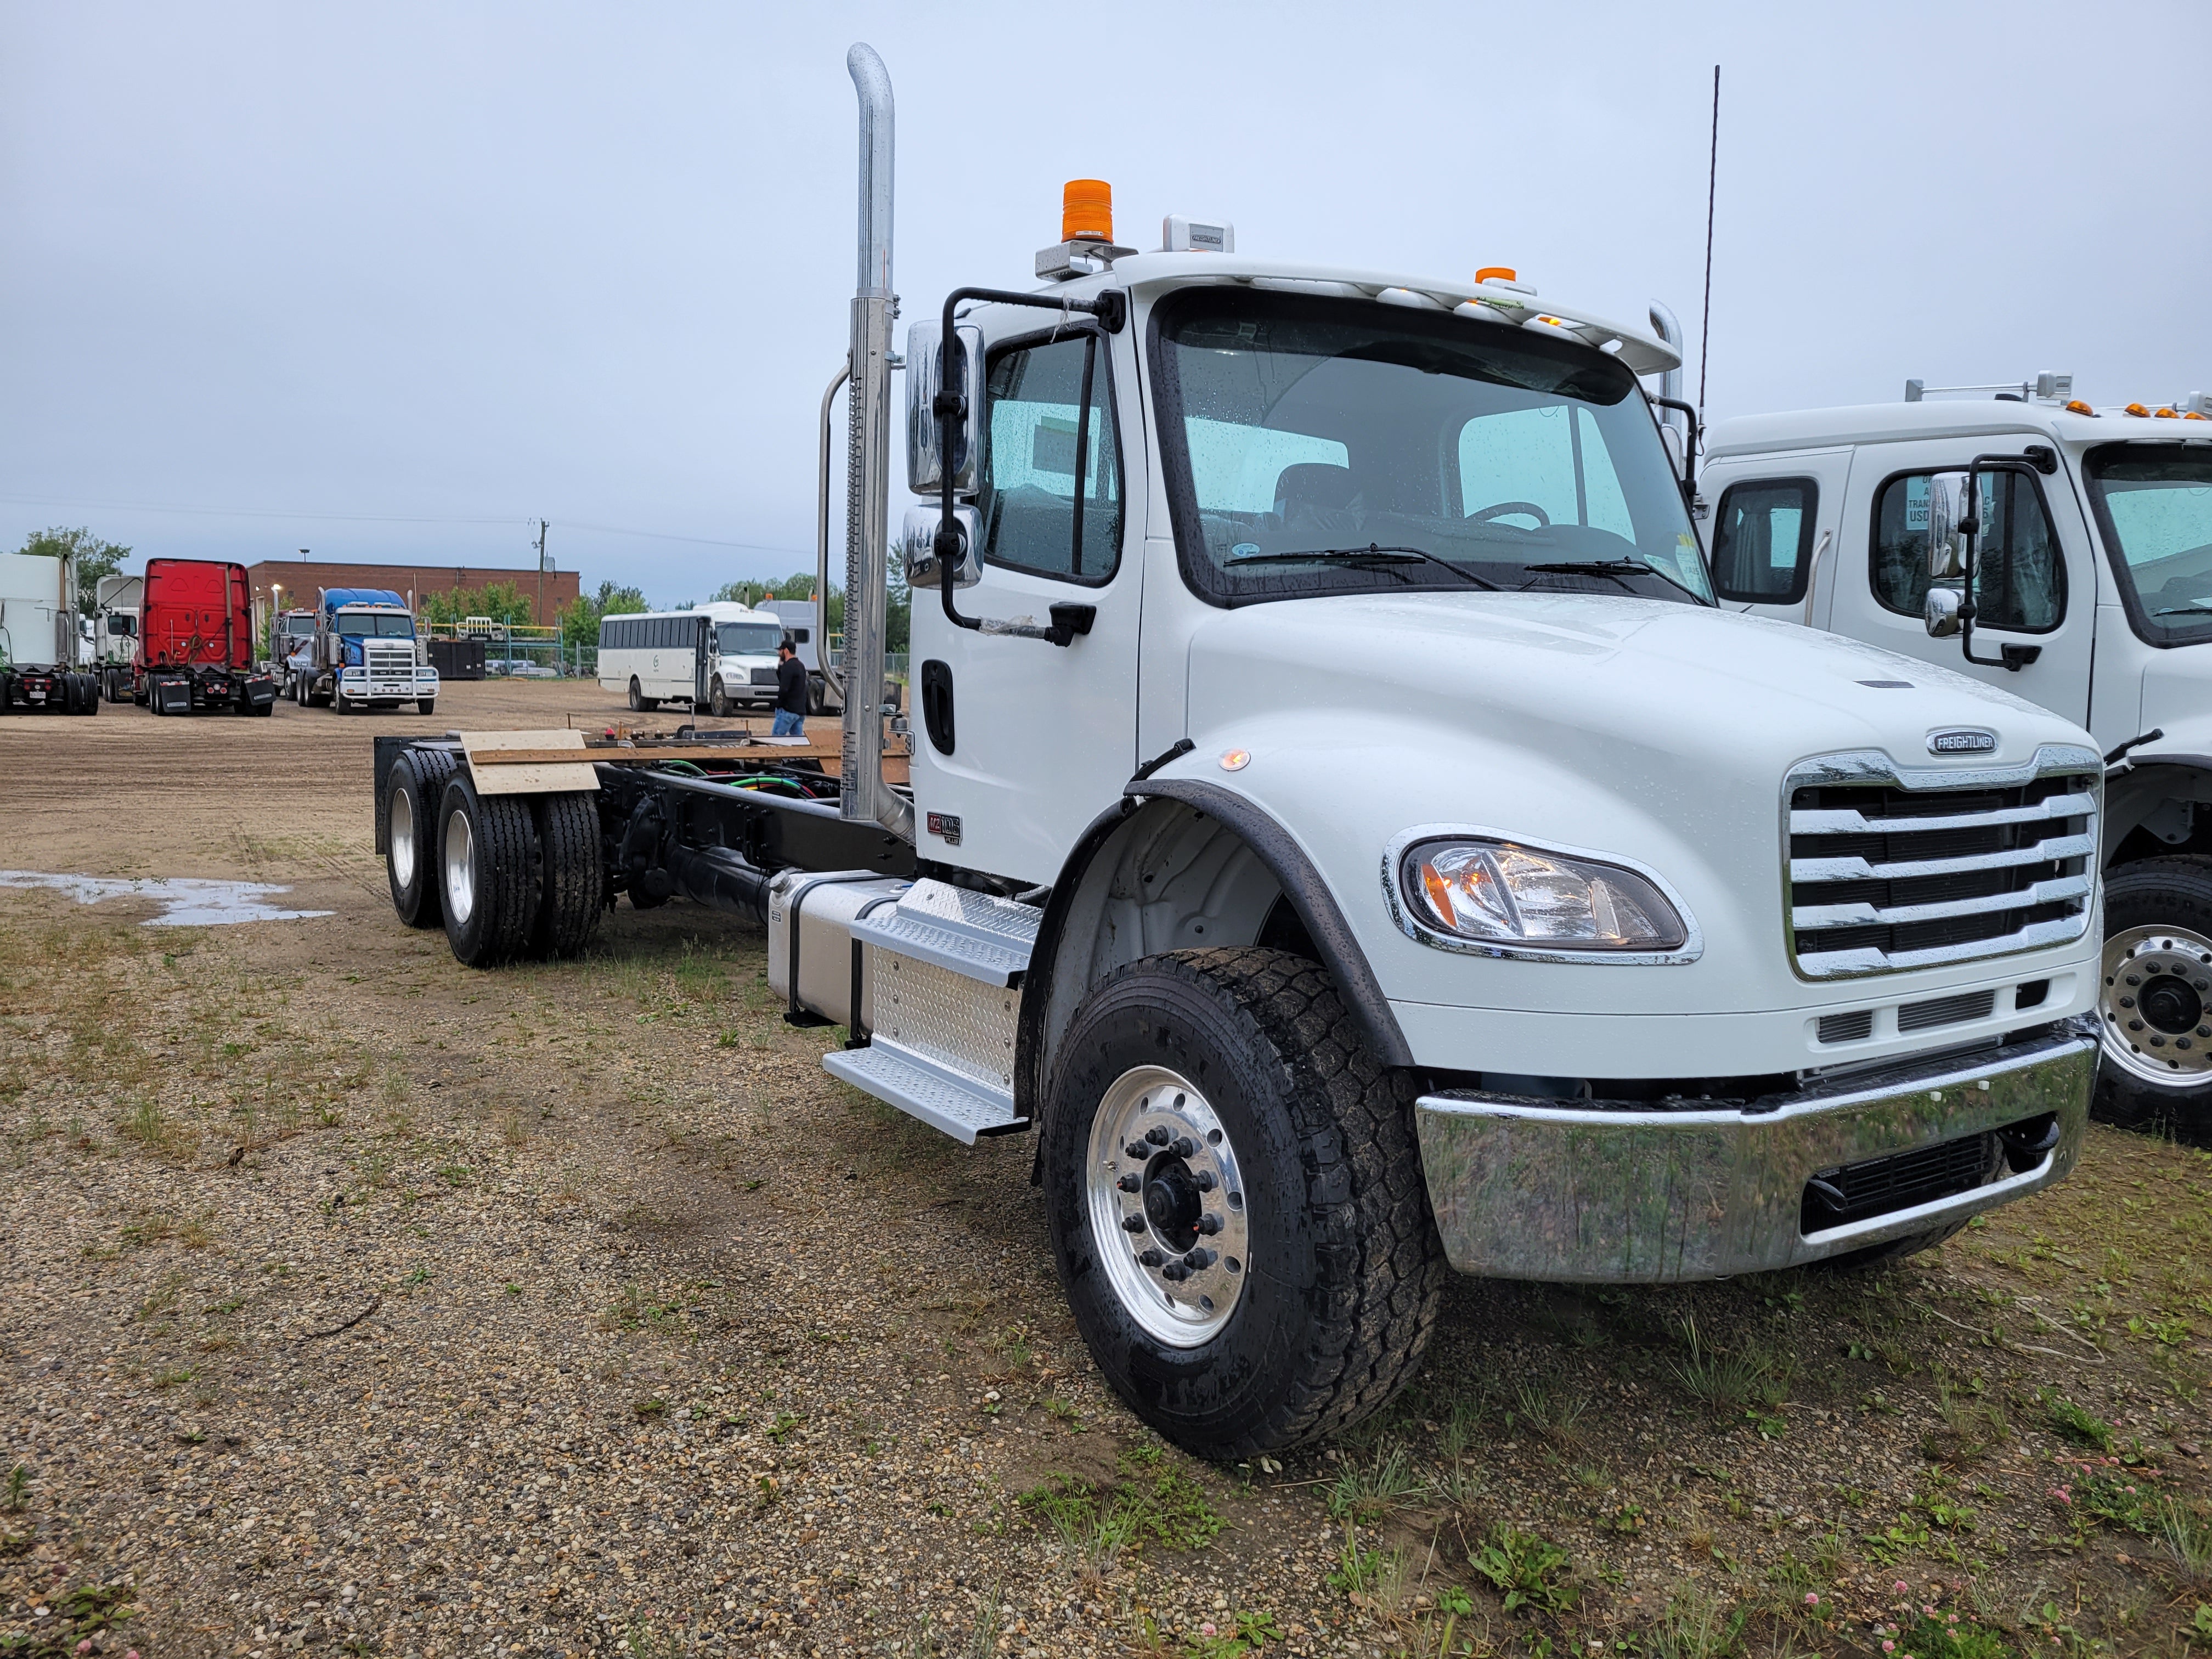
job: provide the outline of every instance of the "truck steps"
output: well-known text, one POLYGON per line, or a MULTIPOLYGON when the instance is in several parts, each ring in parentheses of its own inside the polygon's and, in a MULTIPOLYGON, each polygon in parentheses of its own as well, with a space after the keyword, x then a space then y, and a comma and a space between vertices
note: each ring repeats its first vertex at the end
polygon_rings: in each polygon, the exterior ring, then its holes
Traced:
POLYGON ((873 1027, 866 1046, 828 1054, 823 1064, 832 1074, 964 1143, 1029 1127, 1014 1108, 1013 1067, 1023 978, 1041 915, 1036 908, 923 879, 890 904, 871 908, 849 924, 854 947, 864 954, 873 1027))

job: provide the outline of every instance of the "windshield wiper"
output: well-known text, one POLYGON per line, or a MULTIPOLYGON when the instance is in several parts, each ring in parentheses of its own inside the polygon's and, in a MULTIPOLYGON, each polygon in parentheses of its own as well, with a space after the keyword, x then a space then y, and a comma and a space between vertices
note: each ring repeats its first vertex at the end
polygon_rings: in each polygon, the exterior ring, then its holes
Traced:
POLYGON ((1320 549, 1290 552, 1258 553, 1233 557, 1225 562, 1229 566, 1309 562, 1331 562, 1386 566, 1421 562, 1442 568, 1457 577, 1489 591, 1501 591, 1498 584, 1420 549, 1409 546, 1370 544, 1365 547, 1320 549))
POLYGON ((1659 579, 1689 596, 1694 602, 1702 605, 1708 603, 1705 597, 1684 583, 1655 566, 1638 560, 1623 558, 1607 561, 1580 561, 1523 564, 1523 570, 1547 574, 1583 574, 1601 576, 1613 580, 1628 591, 1634 592, 1624 577, 1628 572, 1659 579))

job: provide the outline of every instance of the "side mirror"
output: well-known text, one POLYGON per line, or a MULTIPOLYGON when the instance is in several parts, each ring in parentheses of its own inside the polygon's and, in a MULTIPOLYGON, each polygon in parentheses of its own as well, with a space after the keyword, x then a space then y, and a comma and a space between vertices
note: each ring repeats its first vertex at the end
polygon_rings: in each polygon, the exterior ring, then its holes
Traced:
MULTIPOLYGON (((940 574, 934 544, 942 520, 940 508, 935 505, 917 505, 908 509, 902 520, 898 543, 906 579, 910 588, 940 586, 940 574)), ((975 507, 957 504, 953 510, 963 550, 953 583, 956 588, 974 586, 979 580, 980 521, 975 507)))
POLYGON ((1927 592, 1923 605, 1923 621, 1927 634, 1933 638, 1947 638, 1957 635, 1960 630, 1961 593, 1958 589, 1932 586, 1927 592))
POLYGON ((941 323, 933 320, 915 322, 908 331, 905 367, 907 394, 906 419, 908 486, 916 494, 939 493, 944 483, 945 459, 941 453, 941 426, 934 408, 938 392, 951 389, 964 399, 966 416, 957 428, 951 466, 955 492, 971 493, 976 489, 976 462, 980 451, 979 429, 983 398, 983 343, 980 328, 957 325, 950 351, 944 349, 941 323))
POLYGON ((1662 422, 1659 427, 1661 439, 1668 458, 1671 471, 1677 479, 1687 483, 1686 458, 1684 439, 1680 428, 1669 423, 1662 422))
MULTIPOLYGON (((1929 574, 1934 580, 1963 576, 1963 551, 1958 528, 1966 511, 1964 475, 1946 473, 1929 477, 1927 503, 1927 560, 1929 574)), ((1908 529, 1911 524, 1911 505, 1908 501, 1908 529)))

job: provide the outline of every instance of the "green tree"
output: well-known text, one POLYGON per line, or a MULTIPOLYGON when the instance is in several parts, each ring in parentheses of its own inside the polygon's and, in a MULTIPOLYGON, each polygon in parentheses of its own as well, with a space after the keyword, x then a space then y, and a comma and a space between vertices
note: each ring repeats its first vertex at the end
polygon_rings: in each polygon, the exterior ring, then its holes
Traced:
POLYGON ((449 627, 471 617, 483 617, 507 625, 526 624, 533 620, 533 604, 513 582, 501 582, 478 589, 459 588, 417 594, 418 614, 426 623, 449 627))
POLYGON ((605 616, 641 612, 650 609, 640 588, 604 580, 595 594, 582 595, 562 612, 559 620, 562 645, 597 647, 600 618, 605 616))
POLYGON ((28 556, 75 559, 82 605, 91 605, 99 580, 118 573, 123 560, 130 556, 132 549, 94 537, 87 528, 55 526, 30 534, 19 551, 28 556))

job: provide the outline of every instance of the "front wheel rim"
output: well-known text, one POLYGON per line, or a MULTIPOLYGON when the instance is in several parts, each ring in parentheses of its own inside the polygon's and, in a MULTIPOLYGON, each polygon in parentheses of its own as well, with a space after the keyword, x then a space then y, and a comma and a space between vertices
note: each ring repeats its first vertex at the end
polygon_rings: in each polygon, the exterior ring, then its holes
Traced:
POLYGON ((1153 1339, 1176 1348, 1198 1347, 1218 1335, 1235 1311, 1249 1274, 1249 1201, 1233 1144, 1212 1105, 1188 1080, 1164 1067, 1144 1066, 1123 1073, 1106 1091, 1092 1121, 1085 1171, 1086 1212, 1098 1261, 1122 1309, 1153 1339))
POLYGON ((391 800, 388 839, 392 871, 397 882, 403 890, 413 886, 416 865, 415 841, 414 811, 410 792, 404 787, 395 791, 391 800))
POLYGON ((2212 940, 2189 930, 2140 927, 2109 935, 2104 945, 2099 1012, 2104 1054, 2131 1078, 2169 1088, 2192 1088, 2212 1080, 2212 940))
POLYGON ((458 807, 449 814, 444 841, 444 869, 447 911, 457 923, 465 925, 472 912, 474 897, 472 831, 465 811, 458 807))

